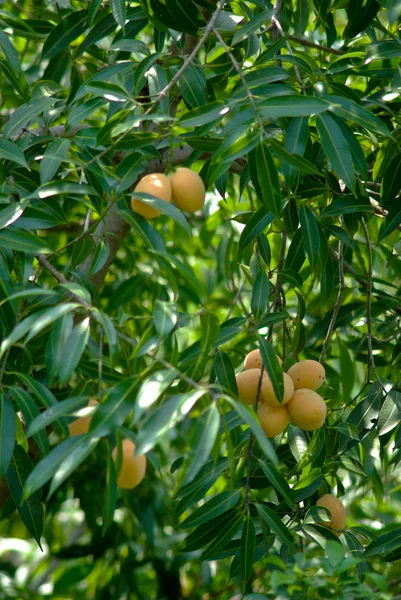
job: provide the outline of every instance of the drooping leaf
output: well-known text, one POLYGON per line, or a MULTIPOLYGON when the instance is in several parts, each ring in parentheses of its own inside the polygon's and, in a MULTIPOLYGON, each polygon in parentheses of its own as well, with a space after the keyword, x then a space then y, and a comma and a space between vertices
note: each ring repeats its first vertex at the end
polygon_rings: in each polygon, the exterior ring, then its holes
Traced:
POLYGON ((219 411, 214 401, 199 419, 195 428, 191 444, 191 450, 186 461, 185 460, 183 469, 185 474, 183 484, 184 485, 188 484, 195 479, 201 469, 206 462, 212 450, 219 430, 220 422, 220 418, 219 411))
POLYGON ((273 386, 274 393, 279 403, 282 402, 284 394, 284 386, 283 373, 277 358, 277 356, 270 342, 259 335, 259 346, 264 365, 273 386))
POLYGON ((14 409, 9 399, 2 388, 0 391, 0 478, 4 477, 11 461, 15 443, 15 421, 16 417, 14 409))
POLYGON ((323 149, 330 163, 332 168, 341 178, 351 191, 354 191, 356 182, 351 152, 347 142, 340 128, 334 120, 328 115, 319 115, 316 120, 317 127, 322 143, 323 149))
POLYGON ((302 205, 300 209, 300 223, 303 236, 303 240, 308 257, 312 272, 314 271, 319 261, 320 251, 320 237, 318 223, 316 218, 312 211, 306 205, 302 205))

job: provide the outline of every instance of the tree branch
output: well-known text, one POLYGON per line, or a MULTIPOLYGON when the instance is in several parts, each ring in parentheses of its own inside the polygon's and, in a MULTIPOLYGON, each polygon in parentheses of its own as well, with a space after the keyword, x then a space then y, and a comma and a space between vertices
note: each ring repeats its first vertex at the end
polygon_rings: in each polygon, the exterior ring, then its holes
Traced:
POLYGON ((304 46, 309 47, 316 49, 325 53, 329 53, 337 55, 343 55, 344 51, 332 48, 327 46, 312 42, 303 38, 293 35, 289 35, 288 38, 289 39, 300 44, 304 46))

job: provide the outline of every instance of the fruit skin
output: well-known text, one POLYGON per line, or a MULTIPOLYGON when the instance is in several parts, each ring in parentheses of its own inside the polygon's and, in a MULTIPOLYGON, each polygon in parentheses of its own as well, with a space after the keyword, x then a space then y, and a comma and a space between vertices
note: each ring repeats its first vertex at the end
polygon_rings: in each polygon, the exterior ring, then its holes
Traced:
MULTIPOLYGON (((166 175, 158 173, 153 173, 145 176, 140 180, 134 189, 135 192, 146 193, 150 194, 167 202, 171 202, 172 197, 172 193, 170 181, 166 175)), ((131 207, 133 211, 141 215, 146 219, 153 219, 161 214, 159 210, 137 199, 133 198, 131 200, 131 207)))
POLYGON ((322 397, 315 392, 309 389, 297 389, 294 393, 288 404, 286 405, 292 420, 297 427, 309 431, 314 431, 323 425, 327 414, 327 407, 322 397))
POLYGON ((267 436, 267 437, 272 438, 278 435, 284 431, 290 422, 290 415, 286 406, 273 407, 266 403, 262 403, 257 412, 263 429, 267 436))
POLYGON ((194 212, 200 209, 204 203, 206 190, 202 179, 199 174, 186 167, 180 167, 171 175, 170 180, 172 191, 172 198, 175 205, 182 210, 188 212, 194 212))
POLYGON ((315 391, 323 384, 325 376, 325 369, 320 363, 314 360, 304 360, 294 364, 288 371, 288 375, 293 379, 295 390, 300 389, 309 389, 315 391))
MULTIPOLYGON (((122 459, 121 468, 117 478, 117 483, 120 488, 127 489, 132 489, 138 486, 143 479, 146 473, 146 468, 147 460, 145 455, 135 456, 135 445, 130 439, 124 439, 122 442, 122 459)), ((112 450, 112 457, 115 462, 117 458, 117 447, 112 450)))
MULTIPOLYGON (((243 371, 236 375, 236 379, 237 383, 239 399, 243 402, 249 405, 253 405, 255 401, 258 385, 260 374, 260 369, 253 368, 243 371)), ((264 377, 266 376, 264 373, 264 377)))
MULTIPOLYGON (((256 368, 260 369, 263 363, 259 348, 248 353, 246 357, 244 362, 244 366, 245 370, 251 369, 252 368, 256 368)), ((282 361, 277 355, 277 359, 281 367, 282 361)))
MULTIPOLYGON (((332 517, 331 521, 321 523, 321 524, 341 530, 345 529, 346 523, 346 513, 345 508, 341 501, 338 498, 331 494, 326 494, 317 501, 316 505, 326 508, 330 511, 332 517)), ((332 531, 338 536, 340 536, 340 532, 332 531)))
MULTIPOLYGON (((91 422, 93 417, 91 416, 87 416, 85 417, 79 417, 70 423, 68 425, 69 432, 71 437, 79 435, 88 433, 91 422)), ((94 399, 90 399, 87 406, 97 406, 98 402, 94 399)))
POLYGON ((284 387, 284 394, 283 399, 281 405, 279 402, 274 392, 274 389, 271 380, 268 376, 264 379, 262 383, 261 394, 264 401, 268 404, 272 406, 279 407, 285 405, 289 402, 292 397, 294 393, 294 385, 292 379, 285 373, 283 373, 284 387))

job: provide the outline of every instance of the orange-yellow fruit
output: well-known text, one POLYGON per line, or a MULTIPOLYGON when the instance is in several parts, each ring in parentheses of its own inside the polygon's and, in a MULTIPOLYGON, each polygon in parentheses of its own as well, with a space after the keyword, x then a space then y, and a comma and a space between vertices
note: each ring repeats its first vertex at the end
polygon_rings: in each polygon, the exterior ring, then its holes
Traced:
POLYGON ((284 431, 290 422, 290 415, 286 406, 276 407, 270 405, 264 402, 259 408, 257 413, 259 417, 262 427, 268 438, 272 438, 278 435, 284 431))
POLYGON ((316 390, 323 384, 325 377, 325 369, 320 363, 314 360, 304 360, 295 364, 288 370, 288 374, 293 380, 295 389, 305 389, 316 390))
MULTIPOLYGON (((120 488, 127 489, 132 489, 138 486, 145 477, 147 460, 145 455, 135 456, 135 445, 130 439, 124 439, 122 442, 122 459, 121 468, 117 479, 117 483, 120 488)), ((112 450, 112 457, 115 462, 117 458, 117 447, 112 450)))
POLYGON ((292 420, 297 427, 309 431, 313 431, 322 426, 325 420, 327 412, 327 407, 322 397, 315 392, 309 389, 297 389, 294 393, 287 406, 289 412, 292 420))
POLYGON ((170 180, 172 191, 172 197, 173 201, 177 207, 184 211, 190 212, 194 212, 200 209, 204 203, 206 190, 202 179, 199 174, 186 167, 179 167, 170 178, 170 180))
POLYGON ((270 378, 266 377, 263 381, 261 391, 262 397, 264 401, 268 404, 272 406, 279 407, 287 404, 290 400, 294 393, 294 385, 292 379, 285 373, 283 373, 284 387, 284 394, 283 399, 281 405, 279 402, 275 394, 274 390, 273 385, 270 378))
MULTIPOLYGON (((135 192, 146 193, 151 194, 156 197, 167 202, 171 202, 172 194, 171 185, 169 179, 165 174, 155 173, 144 176, 139 182, 134 189, 135 192)), ((131 202, 131 206, 134 211, 141 215, 146 219, 153 219, 160 215, 160 211, 146 203, 132 197, 131 202)))
MULTIPOLYGON (((250 369, 240 373, 236 375, 236 379, 237 383, 239 399, 246 404, 253 405, 255 402, 260 374, 260 369, 250 369)), ((259 399, 261 398, 259 395, 259 399)))
MULTIPOLYGON (((246 356, 244 363, 244 366, 245 370, 253 368, 256 368, 260 369, 263 363, 259 348, 252 351, 246 356)), ((282 364, 282 360, 278 357, 277 358, 278 361, 281 367, 282 364)))
MULTIPOLYGON (((84 417, 80 417, 68 424, 69 434, 70 432, 70 437, 88 433, 92 417, 93 416, 86 416, 84 417)), ((87 406, 97 406, 98 402, 94 399, 90 399, 87 406)))
MULTIPOLYGON (((330 511, 332 519, 331 521, 321 523, 321 524, 341 530, 345 529, 346 521, 346 513, 345 508, 341 501, 338 498, 331 494, 326 494, 319 499, 316 504, 317 506, 321 506, 328 509, 330 511)), ((340 532, 333 531, 338 537, 340 534, 340 532)))

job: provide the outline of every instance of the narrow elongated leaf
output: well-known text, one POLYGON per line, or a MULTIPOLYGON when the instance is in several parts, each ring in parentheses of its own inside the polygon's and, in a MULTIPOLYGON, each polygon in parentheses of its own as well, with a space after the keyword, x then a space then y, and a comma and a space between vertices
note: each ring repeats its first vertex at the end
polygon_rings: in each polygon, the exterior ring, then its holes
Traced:
POLYGON ((55 421, 61 416, 68 416, 74 413, 79 408, 87 404, 89 397, 84 395, 74 397, 70 397, 48 408, 44 411, 38 414, 30 424, 26 433, 27 437, 33 436, 34 435, 55 421))
POLYGON ((330 109, 330 104, 319 98, 311 96, 291 95, 286 96, 282 96, 269 98, 261 103, 259 109, 262 116, 268 118, 291 117, 309 117, 313 114, 319 114, 330 109))
POLYGON ((269 291, 269 280, 267 276, 264 271, 259 271, 255 279, 252 292, 251 303, 251 309, 254 316, 257 321, 259 320, 266 311, 268 307, 269 291))
POLYGON ((44 242, 42 239, 31 233, 9 228, 0 230, 0 248, 4 248, 13 250, 35 254, 39 253, 48 254, 54 252, 44 242))
POLYGON ((59 378, 62 385, 66 383, 74 371, 79 362, 88 340, 90 328, 90 320, 88 316, 78 324, 75 327, 71 333, 64 348, 63 357, 59 369, 59 378))
POLYGON ((173 330, 177 323, 178 319, 178 308, 175 302, 171 302, 156 300, 154 304, 153 316, 156 330, 162 340, 164 338, 173 330))
POLYGON ((219 348, 218 349, 215 356, 214 365, 214 371, 221 386, 223 390, 235 397, 237 396, 238 392, 234 368, 228 355, 219 348))
POLYGON ((21 66, 18 54, 16 50, 11 42, 9 37, 3 32, 5 31, 0 30, 0 49, 4 56, 9 66, 18 78, 19 74, 20 76, 21 66))
POLYGON ((22 503, 23 495, 24 485, 29 475, 32 471, 33 465, 28 455, 22 447, 17 445, 14 450, 6 476, 8 486, 20 516, 25 526, 36 541, 41 549, 40 539, 43 531, 44 515, 44 509, 39 499, 41 494, 40 490, 22 503))
POLYGON ((254 504, 261 519, 262 519, 268 524, 270 528, 277 536, 280 541, 287 546, 293 552, 295 552, 295 541, 293 536, 289 529, 288 529, 272 509, 267 506, 259 504, 254 504))
POLYGON ((270 20, 273 13, 274 12, 270 9, 253 16, 250 21, 241 26, 236 32, 232 40, 231 45, 233 46, 246 39, 251 35, 257 31, 260 27, 270 20))
POLYGON ((157 197, 150 194, 145 193, 133 192, 132 197, 133 197, 155 208, 164 214, 170 217, 191 236, 191 231, 189 226, 185 218, 182 214, 172 203, 166 202, 157 197))
POLYGON ((401 394, 395 390, 391 390, 385 399, 381 408, 378 419, 377 426, 379 436, 384 435, 396 427, 399 423, 401 419, 401 394))
POLYGON ((213 448, 219 430, 220 422, 220 416, 216 403, 213 402, 204 414, 200 417, 196 426, 191 444, 191 450, 183 468, 185 475, 183 484, 185 485, 193 481, 209 457, 213 448))
POLYGON ((320 238, 318 222, 316 218, 310 209, 304 205, 302 205, 300 211, 300 221, 303 237, 305 247, 309 260, 312 272, 314 271, 319 261, 320 251, 320 238))
POLYGON ((285 478, 275 466, 269 463, 259 460, 259 463, 266 477, 272 485, 277 492, 283 496, 290 508, 295 509, 296 505, 294 495, 292 490, 289 486, 285 478))
POLYGON ((109 440, 105 440, 107 451, 107 463, 105 499, 103 513, 103 523, 102 534, 104 535, 111 525, 112 524, 117 500, 117 480, 116 467, 112 455, 109 440))
POLYGON ((0 229, 4 229, 13 223, 23 214, 25 207, 24 203, 15 203, 8 206, 0 211, 0 229))
POLYGON ((82 10, 80 11, 75 11, 71 14, 67 15, 51 32, 48 36, 44 44, 42 51, 42 60, 50 59, 58 54, 84 33, 87 27, 87 10, 82 10))
POLYGON ((73 447, 69 453, 63 459, 59 464, 57 469, 52 479, 49 491, 46 499, 48 500, 51 496, 67 478, 85 459, 95 448, 99 442, 98 438, 93 437, 89 439, 83 436, 76 436, 81 437, 81 441, 77 446, 73 447))
POLYGON ((271 212, 267 212, 266 207, 260 207, 251 217, 247 223, 241 234, 239 242, 239 249, 242 250, 249 244, 253 242, 257 237, 274 219, 274 214, 271 212))
POLYGON ((209 500, 189 516, 189 517, 179 525, 184 528, 195 527, 203 523, 205 523, 218 516, 226 512, 237 505, 240 499, 241 491, 239 490, 231 490, 220 493, 209 500))
POLYGON ((295 25, 297 30, 300 35, 303 35, 305 31, 308 24, 309 19, 310 7, 308 0, 297 0, 296 4, 295 21, 295 25))
POLYGON ((10 401, 2 389, 0 392, 0 478, 5 476, 11 460, 15 443, 15 421, 16 417, 14 409, 10 401))
POLYGON ((281 192, 277 169, 270 151, 267 144, 262 143, 257 146, 255 153, 255 157, 256 163, 251 171, 251 178, 256 176, 258 184, 257 191, 260 190, 261 195, 260 199, 269 211, 270 211, 276 216, 280 216, 282 208, 281 192))
POLYGON ((111 7, 113 16, 118 25, 124 30, 125 26, 126 16, 126 0, 110 0, 111 7))
POLYGON ((330 203, 321 213, 321 217, 336 216, 341 216, 345 214, 348 214, 364 212, 374 212, 374 209, 368 197, 363 196, 346 195, 330 203))
POLYGON ((391 208, 389 212, 381 226, 379 234, 379 241, 381 241, 393 232, 401 223, 401 209, 397 202, 391 208))
POLYGON ((138 376, 122 381, 109 390, 107 397, 98 407, 90 425, 89 436, 96 438, 103 437, 114 431, 121 426, 132 409, 138 383, 138 376))
POLYGON ((245 520, 242 533, 241 542, 241 551, 240 555, 241 559, 241 574, 243 582, 246 583, 250 577, 252 572, 252 566, 254 561, 254 557, 256 542, 256 538, 255 527, 251 515, 248 513, 245 520))
POLYGON ((24 167, 29 169, 27 162, 23 153, 19 146, 15 143, 7 140, 0 140, 0 157, 14 162, 24 167))
POLYGON ((229 107, 222 101, 216 101, 193 109, 189 111, 180 118, 178 125, 187 128, 200 126, 217 120, 218 119, 223 117, 229 111, 229 107))
POLYGON ((35 117, 55 103, 55 98, 42 97, 32 100, 29 104, 25 104, 20 106, 14 110, 4 127, 3 133, 5 137, 10 138, 18 134, 23 127, 26 127, 29 122, 35 117))
POLYGON ((373 113, 367 109, 348 98, 341 96, 329 95, 322 98, 330 103, 330 110, 342 118, 353 122, 365 128, 370 131, 386 136, 390 136, 390 132, 386 125, 373 113))
POLYGON ((143 423, 137 437, 136 450, 137 455, 144 454, 153 448, 160 439, 171 428, 184 419, 196 402, 205 393, 202 391, 193 391, 188 393, 175 395, 170 398, 160 406, 143 423))
POLYGON ((234 507, 224 513, 198 526, 184 541, 178 549, 184 552, 190 552, 202 548, 216 539, 220 539, 223 534, 238 516, 238 512, 234 507))
POLYGON ((229 522, 219 536, 216 536, 214 540, 210 543, 202 554, 201 559, 210 559, 211 556, 217 553, 225 547, 239 532, 241 528, 243 520, 243 516, 241 513, 237 513, 229 522))
POLYGON ((389 164, 384 174, 381 189, 381 196, 383 205, 387 208, 392 207, 395 202, 395 199, 401 189, 401 154, 396 154, 389 164))
POLYGON ((91 195, 98 196, 97 191, 88 184, 82 184, 78 182, 63 180, 64 181, 49 182, 42 185, 33 192, 27 199, 43 199, 57 195, 91 195))
POLYGON ((383 555, 395 550, 401 547, 401 527, 397 527, 389 532, 378 536, 368 545, 363 555, 365 558, 378 555, 383 555))
MULTIPOLYGON (((299 117, 291 119, 291 120, 285 133, 284 142, 284 148, 288 153, 303 156, 305 152, 309 136, 308 119, 307 117, 299 117)), ((299 169, 284 160, 282 166, 284 176, 289 189, 294 182, 299 169)))
POLYGON ((49 144, 40 163, 40 173, 41 183, 43 184, 49 181, 53 178, 61 164, 67 155, 71 143, 70 140, 63 138, 58 138, 49 144))
POLYGON ((284 388, 283 373, 277 358, 277 356, 273 349, 272 345, 265 339, 259 336, 259 346, 264 365, 268 375, 272 383, 275 395, 279 403, 281 403, 284 395, 284 388))
POLYGON ((312 174, 321 175, 319 169, 307 159, 295 153, 291 153, 286 150, 284 146, 275 140, 271 139, 270 144, 275 154, 282 160, 286 162, 293 167, 296 171, 300 171, 306 173, 312 174))
POLYGON ((301 228, 298 228, 295 233, 292 240, 286 256, 284 265, 286 271, 294 272, 298 273, 300 270, 305 260, 305 246, 303 238, 303 232, 301 228))
POLYGON ((250 426, 252 432, 255 436, 261 449, 265 455, 274 465, 278 466, 278 459, 274 449, 269 439, 268 439, 257 418, 254 411, 248 406, 242 403, 237 401, 230 397, 226 397, 231 405, 244 422, 250 426))
MULTIPOLYGON (((11 386, 10 390, 19 410, 22 414, 27 424, 30 425, 40 414, 39 410, 33 398, 23 389, 17 386, 11 386)), ((49 450, 49 442, 45 432, 42 431, 35 435, 34 438, 42 454, 47 454, 49 450)))
POLYGON ((333 169, 348 187, 351 191, 355 191, 355 176, 351 152, 347 142, 336 122, 328 115, 321 115, 316 118, 317 127, 322 143, 323 149, 333 169))
POLYGON ((67 128, 71 127, 76 124, 84 121, 94 113, 97 109, 106 104, 106 100, 102 98, 95 98, 83 103, 73 109, 69 114, 67 118, 67 128))
POLYGON ((134 411, 134 417, 136 423, 140 418, 161 396, 170 386, 178 375, 178 372, 172 369, 168 370, 164 369, 151 374, 141 385, 136 396, 134 411))

